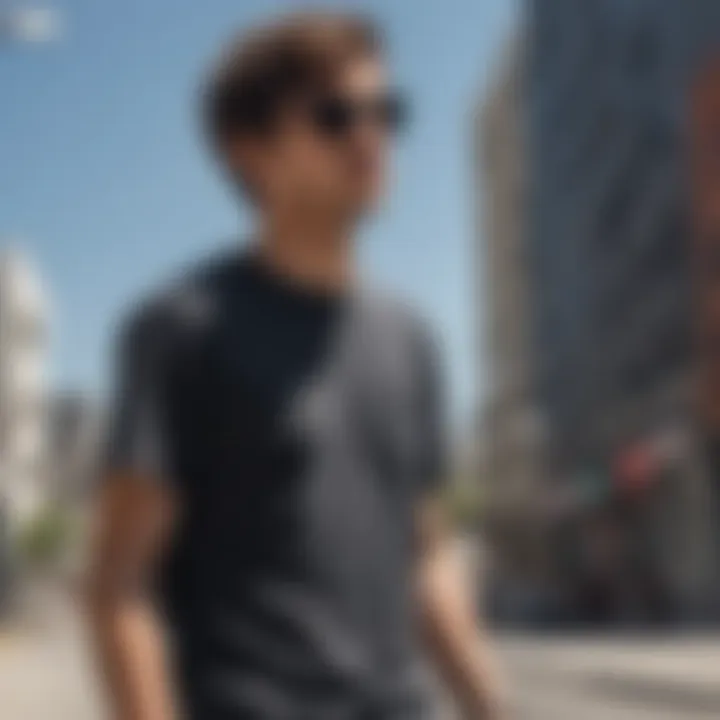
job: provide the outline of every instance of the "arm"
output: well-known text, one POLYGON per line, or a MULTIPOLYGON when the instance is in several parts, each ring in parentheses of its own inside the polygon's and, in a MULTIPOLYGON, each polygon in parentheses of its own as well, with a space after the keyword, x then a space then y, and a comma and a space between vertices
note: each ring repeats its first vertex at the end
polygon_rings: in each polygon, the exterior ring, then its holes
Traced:
POLYGON ((154 307, 144 308, 125 328, 118 346, 116 387, 110 420, 109 436, 103 464, 105 468, 97 516, 88 591, 90 630, 98 651, 114 720, 174 720, 161 619, 156 612, 151 597, 155 571, 172 532, 178 505, 173 473, 174 460, 173 443, 167 432, 168 403, 170 388, 170 358, 177 355, 176 345, 170 346, 172 325, 166 313, 154 307))
POLYGON ((159 484, 131 476, 117 475, 107 479, 101 497, 89 584, 89 615, 91 632, 98 654, 108 693, 111 716, 117 720, 170 720, 175 717, 171 690, 167 672, 161 621, 148 594, 154 567, 172 527, 174 514, 173 501, 166 488, 159 484))
POLYGON ((418 568, 418 588, 422 631, 429 653, 441 676, 453 694, 465 718, 469 720, 495 720, 502 716, 498 679, 487 640, 482 631, 471 599, 472 595, 464 576, 462 567, 452 546, 451 534, 446 527, 439 504, 432 500, 421 507, 418 520, 419 549, 418 568))
POLYGON ((421 628, 430 656, 457 701, 466 720, 496 720, 501 717, 498 684, 490 657, 487 640, 483 636, 468 586, 438 499, 440 492, 439 484, 447 474, 446 414, 439 347, 427 334, 422 334, 416 350, 419 363, 418 403, 415 415, 418 435, 417 479, 419 500, 416 517, 418 588, 421 628))

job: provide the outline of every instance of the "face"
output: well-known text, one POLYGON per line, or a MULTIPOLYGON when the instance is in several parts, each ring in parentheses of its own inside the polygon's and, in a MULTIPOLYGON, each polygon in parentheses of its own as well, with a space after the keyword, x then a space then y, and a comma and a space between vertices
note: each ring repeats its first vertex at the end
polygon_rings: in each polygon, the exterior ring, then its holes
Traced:
POLYGON ((271 136, 265 139, 249 141, 243 151, 243 165, 261 192, 263 207, 323 214, 353 221, 372 208, 382 191, 391 137, 399 122, 401 109, 397 97, 390 91, 381 62, 375 59, 359 59, 349 63, 332 86, 322 93, 304 98, 285 110, 271 136))

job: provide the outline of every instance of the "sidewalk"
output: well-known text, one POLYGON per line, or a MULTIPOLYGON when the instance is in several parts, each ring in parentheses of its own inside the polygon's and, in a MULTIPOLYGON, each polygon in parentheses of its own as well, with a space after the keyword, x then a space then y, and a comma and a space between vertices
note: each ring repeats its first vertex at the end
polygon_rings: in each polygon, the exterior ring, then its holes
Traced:
POLYGON ((664 638, 598 637, 552 638, 508 637, 501 642, 502 652, 514 682, 521 683, 527 696, 546 694, 551 685, 570 696, 601 699, 605 702, 648 708, 680 718, 693 717, 720 717, 720 636, 699 636, 664 638))
MULTIPOLYGON (((518 635, 507 635, 496 638, 513 697, 520 711, 512 720, 717 720, 720 716, 720 636, 682 636, 665 638, 603 637, 565 637, 518 635)), ((47 597, 48 605, 42 622, 0 629, 0 693, 3 720, 98 720, 102 719, 91 656, 87 651, 76 606, 71 600, 47 597)))
POLYGON ((41 594, 35 601, 36 606, 0 625, 0 681, 1 715, 3 720, 100 720, 103 716, 98 703, 91 658, 88 652, 76 606, 68 597, 41 594))

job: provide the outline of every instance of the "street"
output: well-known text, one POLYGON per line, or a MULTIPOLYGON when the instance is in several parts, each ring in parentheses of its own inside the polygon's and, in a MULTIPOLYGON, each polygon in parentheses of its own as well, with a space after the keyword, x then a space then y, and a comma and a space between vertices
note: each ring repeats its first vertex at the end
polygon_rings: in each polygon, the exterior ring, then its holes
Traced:
MULTIPOLYGON (((686 636, 672 639, 592 638, 583 637, 563 638, 521 636, 502 636, 497 641, 513 704, 512 718, 523 720, 698 720, 720 717, 720 637, 686 636)), ((68 603, 56 601, 47 604, 38 615, 42 621, 0 632, 0 716, 6 720, 97 720, 103 716, 93 689, 91 664, 85 651, 76 614, 68 603)))
POLYGON ((690 720, 720 717, 720 637, 698 637, 669 639, 591 638, 560 639, 519 637, 502 639, 501 648, 513 698, 516 717, 520 720, 576 720, 690 720))

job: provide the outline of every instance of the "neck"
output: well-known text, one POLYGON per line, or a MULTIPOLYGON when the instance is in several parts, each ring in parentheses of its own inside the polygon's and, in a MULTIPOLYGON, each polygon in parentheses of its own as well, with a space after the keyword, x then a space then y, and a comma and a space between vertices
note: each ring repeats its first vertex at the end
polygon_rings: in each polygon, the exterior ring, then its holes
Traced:
POLYGON ((263 262, 272 270, 298 285, 318 290, 334 292, 346 289, 352 281, 353 267, 352 243, 349 231, 334 223, 303 220, 295 218, 270 217, 263 225, 258 252, 263 262))

